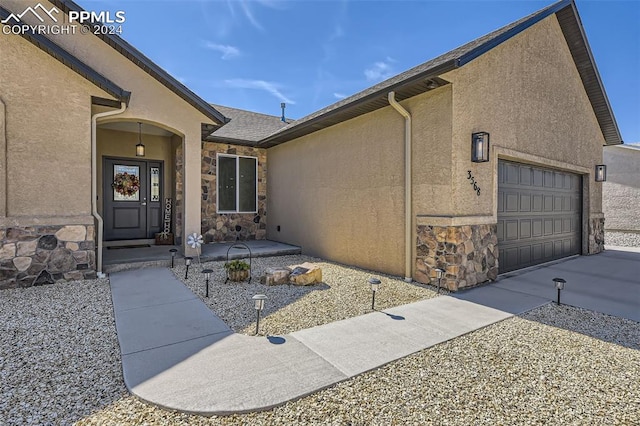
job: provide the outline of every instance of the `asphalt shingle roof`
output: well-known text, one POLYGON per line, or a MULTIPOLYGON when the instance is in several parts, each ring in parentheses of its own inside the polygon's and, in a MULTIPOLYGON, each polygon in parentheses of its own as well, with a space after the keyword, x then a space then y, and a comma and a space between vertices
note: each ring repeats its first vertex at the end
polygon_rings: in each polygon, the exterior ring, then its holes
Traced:
POLYGON ((284 123, 279 116, 268 115, 225 106, 212 104, 212 106, 230 120, 230 121, 210 135, 204 140, 213 141, 239 143, 250 144, 254 145, 259 141, 279 130, 289 125, 293 121, 287 118, 284 123))

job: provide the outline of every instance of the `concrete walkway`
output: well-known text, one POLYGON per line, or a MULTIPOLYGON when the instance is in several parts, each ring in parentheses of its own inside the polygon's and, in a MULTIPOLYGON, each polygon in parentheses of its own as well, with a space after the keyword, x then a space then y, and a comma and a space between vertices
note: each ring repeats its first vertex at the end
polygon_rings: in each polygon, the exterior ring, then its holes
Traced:
MULTIPOLYGON (((103 257, 104 272, 109 273, 138 268, 144 263, 144 266, 169 266, 171 257, 169 250, 173 248, 181 250, 179 246, 164 245, 145 247, 120 247, 104 248, 103 257)), ((250 240, 239 242, 248 246, 253 257, 277 256, 284 255, 301 254, 301 247, 269 240, 250 240)), ((230 259, 248 256, 248 250, 237 248, 229 248, 237 245, 234 241, 225 243, 218 243, 202 244, 201 249, 201 262, 226 260, 228 250, 230 259)), ((177 254, 175 261, 179 263, 183 262, 183 255, 177 254)))
POLYGON ((558 276, 568 280, 562 295, 563 303, 640 321, 640 253, 609 250, 598 255, 575 258, 501 278, 496 283, 447 296, 443 296, 320 326, 279 337, 253 337, 236 334, 166 268, 152 268, 113 273, 110 279, 125 382, 130 391, 142 399, 165 408, 207 415, 236 413, 263 410, 306 395, 408 355, 542 305, 554 299, 556 295, 551 279, 558 276))
POLYGON ((264 410, 301 397, 413 353, 510 317, 511 314, 462 300, 444 296, 336 322, 278 337, 252 337, 234 333, 166 268, 151 268, 114 273, 110 276, 117 331, 121 349, 124 380, 131 393, 149 402, 166 408, 205 415, 234 413, 264 410))

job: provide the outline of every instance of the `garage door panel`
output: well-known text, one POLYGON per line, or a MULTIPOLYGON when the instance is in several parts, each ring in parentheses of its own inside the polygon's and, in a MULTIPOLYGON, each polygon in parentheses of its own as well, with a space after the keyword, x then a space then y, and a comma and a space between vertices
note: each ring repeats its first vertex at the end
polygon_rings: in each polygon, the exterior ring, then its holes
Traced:
POLYGON ((518 200, 518 194, 516 193, 506 193, 505 196, 505 212, 517 212, 519 211, 518 200))
POLYGON ((500 257, 500 272, 505 272, 580 253, 581 247, 582 218, 581 177, 574 174, 528 165, 499 160, 498 169, 498 237, 500 257))

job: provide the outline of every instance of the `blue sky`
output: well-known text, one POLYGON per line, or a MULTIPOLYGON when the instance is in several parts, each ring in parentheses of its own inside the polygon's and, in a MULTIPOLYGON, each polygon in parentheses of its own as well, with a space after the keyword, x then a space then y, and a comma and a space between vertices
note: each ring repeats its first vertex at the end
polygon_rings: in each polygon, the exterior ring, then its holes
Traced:
MULTIPOLYGON (((79 4, 88 10, 126 11, 122 37, 173 75, 208 102, 275 115, 280 115, 280 102, 287 102, 287 117, 299 118, 394 75, 549 5, 552 1, 361 1, 195 0, 170 1, 134 0, 121 1, 79 0, 79 4)), ((640 1, 576 0, 578 9, 597 65, 624 140, 628 143, 640 141, 640 1)))

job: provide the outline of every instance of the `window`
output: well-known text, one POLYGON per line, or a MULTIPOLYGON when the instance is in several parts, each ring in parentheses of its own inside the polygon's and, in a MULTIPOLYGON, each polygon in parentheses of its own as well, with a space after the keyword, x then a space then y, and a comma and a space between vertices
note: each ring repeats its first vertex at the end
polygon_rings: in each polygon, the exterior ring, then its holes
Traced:
POLYGON ((257 158, 231 155, 218 154, 217 159, 217 209, 218 213, 253 213, 257 212, 257 158))

